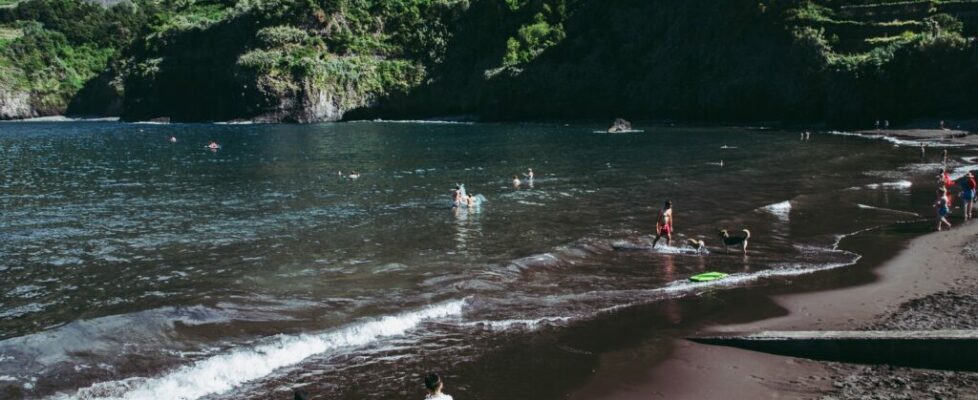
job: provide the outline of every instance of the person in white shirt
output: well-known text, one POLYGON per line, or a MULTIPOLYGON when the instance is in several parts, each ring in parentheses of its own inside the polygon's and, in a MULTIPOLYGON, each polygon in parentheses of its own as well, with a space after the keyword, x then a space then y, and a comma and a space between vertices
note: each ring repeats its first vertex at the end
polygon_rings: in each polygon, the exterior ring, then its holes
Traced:
POLYGON ((428 392, 425 398, 427 400, 453 400, 452 396, 442 393, 443 386, 443 382, 438 374, 434 373, 429 373, 424 380, 425 386, 428 392))

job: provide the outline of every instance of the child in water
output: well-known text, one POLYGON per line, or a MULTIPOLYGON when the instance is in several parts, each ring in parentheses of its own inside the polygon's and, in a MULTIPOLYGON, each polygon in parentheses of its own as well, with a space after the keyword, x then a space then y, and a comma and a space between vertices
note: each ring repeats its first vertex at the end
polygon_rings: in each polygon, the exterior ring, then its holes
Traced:
POLYGON ((453 400, 452 396, 442 393, 443 386, 443 382, 438 374, 434 373, 429 373, 424 380, 425 386, 428 392, 425 398, 427 400, 453 400))
POLYGON ((513 178, 512 183, 514 187, 514 188, 518 188, 520 186, 521 182, 518 177, 519 176, 514 175, 513 178))
POLYGON ((946 189, 942 187, 937 190, 938 198, 934 205, 937 209, 938 221, 937 231, 941 231, 945 224, 949 230, 952 226, 946 217, 950 212, 950 208, 946 189))

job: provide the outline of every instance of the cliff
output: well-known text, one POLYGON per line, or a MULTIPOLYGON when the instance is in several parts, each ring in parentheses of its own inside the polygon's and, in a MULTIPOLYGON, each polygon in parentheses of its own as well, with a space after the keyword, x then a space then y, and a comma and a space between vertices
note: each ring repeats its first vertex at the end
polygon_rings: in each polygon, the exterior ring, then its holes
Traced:
POLYGON ((0 119, 50 113, 117 114, 128 120, 167 118, 174 121, 250 120, 308 122, 366 118, 418 118, 468 114, 491 120, 610 118, 669 118, 702 121, 827 121, 836 125, 861 125, 876 119, 900 120, 923 116, 976 116, 978 100, 978 48, 972 38, 978 31, 978 1, 752 0, 709 1, 705 0, 287 0, 139 0, 106 8, 74 0, 31 0, 0 12, 0 65, 21 78, 0 80, 0 119), (88 18, 62 18, 81 9, 88 18))

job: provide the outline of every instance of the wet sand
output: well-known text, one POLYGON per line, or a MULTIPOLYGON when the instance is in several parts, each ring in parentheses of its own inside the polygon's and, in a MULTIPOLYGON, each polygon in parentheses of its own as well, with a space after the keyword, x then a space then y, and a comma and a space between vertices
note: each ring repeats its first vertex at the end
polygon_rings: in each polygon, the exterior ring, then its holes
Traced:
MULTIPOLYGON (((620 400, 659 398, 676 399, 893 398, 978 398, 978 374, 823 362, 772 355, 727 347, 698 344, 678 338, 672 342, 673 350, 663 361, 631 375, 628 383, 608 378, 617 374, 608 368, 622 369, 621 363, 608 362, 612 367, 598 367, 591 380, 569 398, 611 399, 620 400)), ((697 331, 702 335, 770 330, 967 329, 978 329, 978 299, 975 295, 978 275, 978 223, 960 224, 959 220, 951 231, 931 233, 912 240, 895 257, 872 270, 878 279, 870 283, 842 288, 797 294, 775 295, 773 301, 787 311, 782 315, 748 323, 718 324, 697 331)))

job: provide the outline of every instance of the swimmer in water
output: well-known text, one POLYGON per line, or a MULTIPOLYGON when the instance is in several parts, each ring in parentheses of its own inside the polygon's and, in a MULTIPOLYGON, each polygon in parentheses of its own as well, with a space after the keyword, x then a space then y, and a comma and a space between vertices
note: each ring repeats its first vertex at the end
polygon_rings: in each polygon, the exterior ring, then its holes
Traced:
POLYGON ((428 392, 425 398, 427 400, 453 400, 452 396, 442 393, 444 385, 439 375, 435 373, 430 373, 425 377, 424 382, 425 386, 428 392))
POLYGON ((527 172, 526 176, 531 182, 534 178, 534 174, 532 168, 528 168, 528 172, 527 172))
POLYGON ((457 208, 460 204, 461 189, 460 185, 456 185, 455 189, 452 190, 452 208, 457 208))
POLYGON ((466 201, 466 205, 468 208, 472 208, 476 206, 475 200, 472 194, 467 194, 466 201))
POLYGON ((169 141, 169 142, 174 143, 178 142, 177 141, 177 138, 174 136, 170 136, 169 141))
POLYGON ((211 149, 212 150, 216 150, 220 148, 220 145, 215 141, 211 140, 207 146, 207 148, 211 149))
POLYGON ((719 163, 719 167, 723 167, 724 165, 724 164, 723 160, 720 160, 719 163))
POLYGON ((521 182, 518 177, 519 176, 514 175, 513 178, 512 183, 514 187, 514 188, 518 188, 521 184, 521 182))
POLYGON ((656 235, 652 246, 654 249, 661 236, 665 236, 667 241, 667 245, 671 245, 671 234, 673 230, 673 213, 671 201, 667 200, 664 205, 664 206, 659 212, 656 222, 656 235))
POLYGON ((357 179, 361 176, 360 175, 358 172, 354 171, 348 176, 348 178, 356 180, 357 179))

